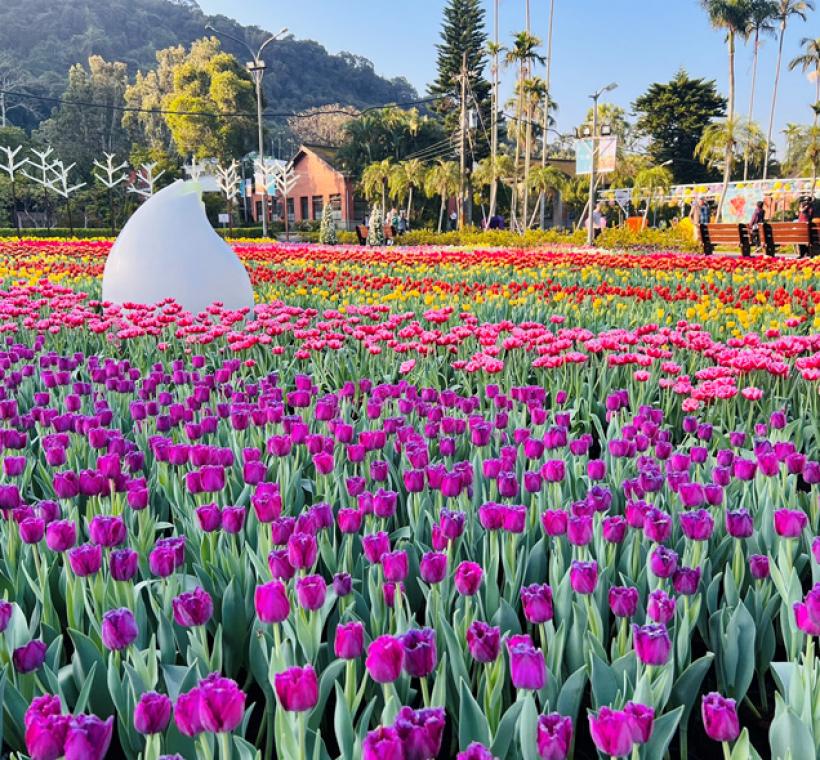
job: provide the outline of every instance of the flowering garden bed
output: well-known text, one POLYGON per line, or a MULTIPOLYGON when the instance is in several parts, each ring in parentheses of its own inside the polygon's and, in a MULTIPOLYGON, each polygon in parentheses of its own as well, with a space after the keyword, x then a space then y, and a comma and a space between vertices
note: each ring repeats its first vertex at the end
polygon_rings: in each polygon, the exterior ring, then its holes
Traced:
POLYGON ((366 758, 372 760, 604 757, 716 756, 721 741, 730 757, 815 758, 820 741, 814 706, 820 696, 814 639, 820 632, 820 504, 820 332, 818 266, 809 262, 658 254, 653 256, 590 254, 581 250, 465 252, 237 245, 259 295, 255 314, 186 314, 174 304, 110 306, 98 302, 107 242, 2 242, 0 438, 2 442, 0 595, 2 738, 7 749, 37 758, 186 757, 366 758))

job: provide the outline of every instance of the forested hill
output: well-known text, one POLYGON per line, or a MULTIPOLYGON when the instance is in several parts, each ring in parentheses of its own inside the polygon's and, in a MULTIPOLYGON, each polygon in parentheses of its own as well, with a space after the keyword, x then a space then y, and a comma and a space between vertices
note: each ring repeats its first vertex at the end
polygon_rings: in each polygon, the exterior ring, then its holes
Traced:
MULTIPOLYGON (((243 26, 223 16, 206 16, 193 0, 1 0, 0 5, 0 87, 53 96, 60 96, 65 89, 68 70, 72 64, 85 61, 93 54, 127 63, 131 73, 155 67, 155 51, 174 45, 190 43, 206 34, 204 27, 208 23, 248 41, 255 49, 270 30, 243 26)), ((266 101, 283 110, 294 111, 328 103, 340 103, 361 107, 389 102, 402 102, 417 97, 413 87, 404 79, 386 80, 376 74, 370 61, 349 53, 331 55, 317 42, 287 38, 267 48, 264 57, 269 65, 264 81, 266 101)), ((29 127, 48 115, 52 105, 44 103, 38 107, 38 113, 26 115, 19 109, 9 114, 14 122, 26 121, 29 127)), ((246 61, 247 51, 229 40, 222 40, 223 48, 246 61)))

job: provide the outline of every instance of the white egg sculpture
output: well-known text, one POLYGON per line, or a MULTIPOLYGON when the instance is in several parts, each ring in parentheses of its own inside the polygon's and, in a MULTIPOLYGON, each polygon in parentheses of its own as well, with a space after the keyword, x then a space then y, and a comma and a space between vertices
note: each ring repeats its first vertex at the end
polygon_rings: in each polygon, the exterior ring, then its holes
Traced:
POLYGON ((122 304, 128 302, 150 305, 172 297, 185 309, 195 314, 217 301, 229 309, 254 308, 253 292, 247 271, 235 253, 214 230, 208 221, 197 182, 179 180, 154 194, 133 214, 121 231, 109 253, 104 270, 102 296, 104 301, 122 304))

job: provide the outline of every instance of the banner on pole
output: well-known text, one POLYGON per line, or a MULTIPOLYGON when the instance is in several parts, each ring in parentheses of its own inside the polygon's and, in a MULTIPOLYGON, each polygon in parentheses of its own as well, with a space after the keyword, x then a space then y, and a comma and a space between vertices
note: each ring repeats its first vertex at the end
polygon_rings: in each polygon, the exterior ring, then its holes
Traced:
POLYGON ((600 137, 595 141, 591 138, 579 139, 575 141, 576 164, 576 175, 591 175, 592 169, 593 143, 597 141, 597 173, 602 174, 614 172, 615 168, 617 152, 617 136, 612 136, 600 137))

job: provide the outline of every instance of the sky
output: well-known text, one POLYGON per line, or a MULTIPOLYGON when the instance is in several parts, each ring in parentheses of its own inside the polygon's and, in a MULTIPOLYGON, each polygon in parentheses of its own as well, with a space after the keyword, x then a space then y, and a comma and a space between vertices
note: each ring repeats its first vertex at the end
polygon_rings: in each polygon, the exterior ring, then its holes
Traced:
MULTIPOLYGON (((726 95, 728 78, 727 52, 723 33, 712 28, 698 0, 658 0, 643 4, 622 0, 555 0, 552 72, 553 99, 558 103, 557 128, 566 133, 585 120, 592 92, 614 80, 620 87, 603 98, 631 112, 631 104, 653 82, 670 80, 681 66, 694 76, 717 80, 719 89, 726 95)), ((371 59, 377 72, 385 77, 405 76, 423 95, 436 72, 436 50, 445 0, 415 0, 408 2, 373 0, 299 0, 289 3, 266 0, 197 0, 205 13, 219 13, 275 32, 286 26, 295 37, 315 40, 332 52, 348 51, 371 59)), ((794 19, 787 29, 775 127, 774 142, 783 148, 782 130, 788 122, 809 123, 811 116, 809 105, 814 99, 814 86, 801 71, 790 72, 786 63, 799 53, 801 38, 820 35, 820 11, 814 11, 806 23, 794 19)), ((777 39, 768 37, 762 41, 754 119, 767 129, 777 50, 777 39)), ((500 0, 500 44, 510 44, 514 33, 525 27, 525 0, 500 0)), ((752 65, 752 45, 739 47, 736 64, 738 109, 744 116, 748 111, 752 65)), ((532 33, 547 40, 549 0, 530 0, 532 33)), ((492 0, 485 0, 488 33, 492 36, 492 0)), ((515 73, 510 69, 501 75, 508 93, 515 73)))

